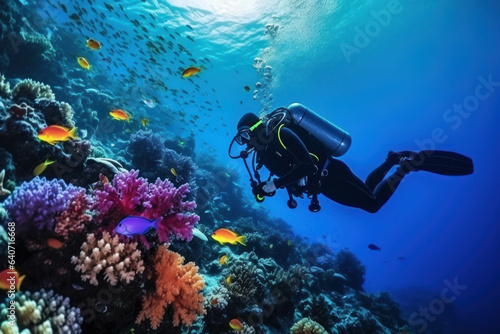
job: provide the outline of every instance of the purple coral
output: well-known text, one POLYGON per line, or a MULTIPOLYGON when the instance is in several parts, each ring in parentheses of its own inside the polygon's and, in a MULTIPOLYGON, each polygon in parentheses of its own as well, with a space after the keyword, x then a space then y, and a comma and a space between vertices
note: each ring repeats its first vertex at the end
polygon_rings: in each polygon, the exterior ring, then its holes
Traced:
POLYGON ((186 183, 177 188, 168 180, 163 181, 158 178, 155 183, 148 183, 147 179, 138 177, 138 171, 133 171, 117 174, 114 178, 112 184, 103 178, 94 191, 94 208, 97 212, 97 221, 106 226, 114 226, 121 220, 129 216, 138 216, 150 219, 155 219, 161 216, 164 218, 159 222, 157 230, 160 242, 169 242, 170 236, 174 235, 180 239, 192 240, 192 228, 198 221, 200 217, 192 212, 196 206, 195 202, 183 201, 190 188, 186 183))
POLYGON ((44 178, 37 177, 28 182, 25 182, 12 193, 5 201, 3 205, 6 209, 11 219, 17 223, 19 232, 25 234, 30 231, 37 232, 41 230, 53 230, 55 222, 56 215, 66 209, 72 199, 80 192, 81 188, 68 185, 62 180, 55 179, 49 181, 44 178))

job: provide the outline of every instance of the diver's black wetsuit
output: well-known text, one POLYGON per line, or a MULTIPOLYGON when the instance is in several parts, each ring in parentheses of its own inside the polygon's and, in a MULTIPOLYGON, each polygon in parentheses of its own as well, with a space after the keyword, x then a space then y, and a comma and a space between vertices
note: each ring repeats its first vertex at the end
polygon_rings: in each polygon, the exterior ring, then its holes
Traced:
POLYGON ((299 137, 291 130, 284 126, 268 135, 273 136, 269 142, 263 149, 257 150, 257 162, 264 165, 271 173, 279 177, 273 181, 277 188, 293 187, 297 185, 300 179, 308 176, 310 181, 315 171, 324 172, 320 180, 320 190, 323 195, 332 200, 344 205, 360 208, 371 213, 377 212, 387 201, 391 197, 405 174, 399 170, 384 180, 384 178, 390 169, 399 162, 388 159, 372 172, 364 182, 355 175, 346 164, 325 154, 307 148, 299 137), (314 156, 308 152, 314 152, 314 156))

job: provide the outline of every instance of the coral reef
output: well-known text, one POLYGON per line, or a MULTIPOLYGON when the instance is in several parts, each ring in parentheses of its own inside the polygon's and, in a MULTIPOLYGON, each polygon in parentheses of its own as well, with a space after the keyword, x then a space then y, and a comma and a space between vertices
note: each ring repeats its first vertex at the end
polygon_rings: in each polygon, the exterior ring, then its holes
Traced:
POLYGON ((204 280, 198 273, 198 269, 193 262, 184 265, 184 258, 178 254, 170 251, 165 246, 160 246, 157 251, 153 259, 154 265, 153 270, 148 274, 155 280, 155 291, 143 297, 143 307, 137 318, 136 322, 139 323, 147 319, 151 321, 151 326, 154 330, 159 326, 164 316, 167 307, 172 306, 173 312, 173 317, 172 321, 174 326, 178 326, 181 322, 188 327, 196 320, 197 316, 205 314, 203 303, 204 298, 201 293, 205 286, 204 280))
POLYGON ((78 308, 71 307, 69 298, 65 298, 51 291, 46 292, 43 288, 38 292, 31 293, 29 292, 17 292, 15 299, 15 313, 17 320, 17 325, 13 326, 6 320, 10 314, 7 304, 0 304, 0 311, 1 331, 4 333, 19 333, 22 329, 22 333, 28 332, 37 333, 72 333, 77 334, 82 333, 81 326, 83 319, 78 308))
POLYGON ((44 98, 50 100, 55 100, 55 96, 49 86, 31 79, 25 79, 16 84, 12 90, 12 99, 17 102, 23 102, 24 100, 33 101, 39 98, 44 98))
POLYGON ((72 108, 68 103, 62 102, 57 102, 52 99, 44 98, 40 98, 35 101, 34 106, 35 110, 40 110, 43 115, 45 121, 47 125, 60 125, 69 128, 75 127, 75 124, 73 120, 74 112, 72 108))
POLYGON ((348 285, 357 290, 363 290, 362 286, 365 280, 364 277, 366 270, 359 260, 351 251, 345 249, 338 252, 335 259, 334 267, 335 271, 341 274, 346 277, 348 281, 348 285))
POLYGON ((97 221, 106 226, 114 226, 127 216, 139 216, 150 219, 163 218, 159 221, 157 231, 160 242, 170 242, 171 235, 179 239, 191 241, 192 237, 192 229, 200 218, 192 212, 197 204, 193 202, 182 201, 189 190, 187 183, 176 188, 167 180, 162 181, 158 179, 153 184, 142 178, 138 178, 138 171, 122 172, 115 176, 112 183, 101 180, 94 190, 94 208, 97 212, 97 221))
POLYGON ((105 279, 112 285, 116 285, 120 281, 127 284, 134 280, 135 274, 141 274, 145 269, 141 255, 141 251, 137 249, 137 243, 121 243, 117 234, 112 238, 108 232, 103 232, 102 239, 98 240, 94 234, 87 234, 87 241, 82 244, 79 257, 73 256, 71 262, 76 265, 75 270, 82 273, 81 277, 83 281, 89 281, 90 284, 97 285, 99 284, 97 277, 103 271, 105 279))
POLYGON ((290 334, 326 334, 328 333, 321 325, 314 321, 308 318, 304 318, 300 320, 290 329, 290 334))
POLYGON ((12 93, 10 89, 10 85, 9 83, 5 81, 5 79, 4 75, 0 74, 0 97, 6 99, 10 97, 12 93))
POLYGON ((132 165, 140 170, 146 178, 159 177, 158 173, 159 165, 163 156, 164 145, 161 136, 153 133, 141 130, 131 136, 129 144, 127 148, 132 157, 132 165))
POLYGON ((17 232, 21 236, 32 236, 36 237, 40 231, 53 231, 57 214, 67 209, 68 205, 76 195, 82 191, 82 189, 67 184, 62 180, 53 180, 49 181, 44 178, 39 178, 38 176, 29 182, 25 182, 19 187, 7 198, 3 204, 12 220, 16 221, 17 225, 17 232))
POLYGON ((91 216, 87 213, 90 209, 90 203, 88 198, 86 195, 85 190, 82 189, 71 199, 69 204, 66 209, 56 216, 56 223, 54 231, 65 240, 69 240, 71 235, 76 234, 84 230, 87 223, 91 221, 91 216))

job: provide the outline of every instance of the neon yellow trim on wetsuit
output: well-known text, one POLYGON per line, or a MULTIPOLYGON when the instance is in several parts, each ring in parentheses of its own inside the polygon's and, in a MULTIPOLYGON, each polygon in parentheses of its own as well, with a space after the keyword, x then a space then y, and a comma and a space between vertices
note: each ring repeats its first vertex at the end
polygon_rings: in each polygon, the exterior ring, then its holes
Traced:
POLYGON ((312 153, 308 153, 313 157, 319 162, 320 159, 314 154, 312 153))
POLYGON ((256 195, 256 198, 259 200, 263 200, 264 198, 264 196, 256 195))
POLYGON ((286 149, 287 149, 285 145, 283 143, 281 139, 280 133, 281 129, 284 125, 285 124, 281 124, 278 130, 278 138, 282 146, 286 149))
POLYGON ((250 131, 252 131, 261 124, 262 124, 262 120, 260 120, 256 123, 251 127, 250 126, 250 131))

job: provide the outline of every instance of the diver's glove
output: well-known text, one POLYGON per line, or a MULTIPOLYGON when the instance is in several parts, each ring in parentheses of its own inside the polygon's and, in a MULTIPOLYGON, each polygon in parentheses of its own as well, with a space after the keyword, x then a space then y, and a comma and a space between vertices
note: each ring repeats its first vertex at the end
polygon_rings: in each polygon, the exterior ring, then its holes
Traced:
POLYGON ((276 191, 277 188, 276 187, 274 183, 274 179, 266 182, 265 183, 262 188, 262 189, 265 193, 270 194, 276 191))

